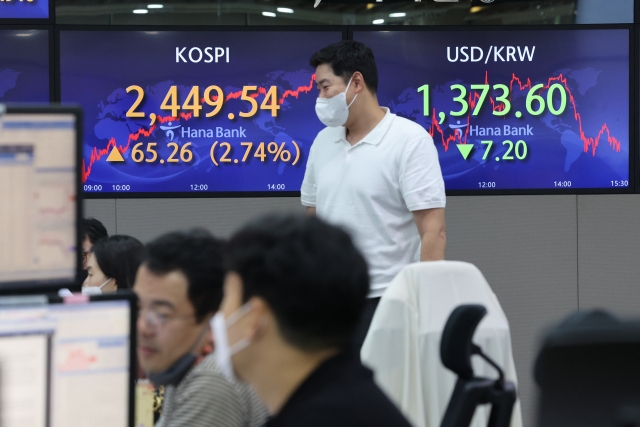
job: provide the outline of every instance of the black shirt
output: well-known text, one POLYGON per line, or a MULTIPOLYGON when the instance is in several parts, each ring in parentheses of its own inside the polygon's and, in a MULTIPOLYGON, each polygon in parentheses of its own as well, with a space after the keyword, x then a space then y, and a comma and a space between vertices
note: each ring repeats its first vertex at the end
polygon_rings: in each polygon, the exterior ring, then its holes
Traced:
POLYGON ((279 413, 272 418, 265 426, 270 427, 411 427, 409 423, 394 405, 373 381, 373 372, 362 365, 356 354, 343 353, 326 360, 304 381, 285 404, 279 413))

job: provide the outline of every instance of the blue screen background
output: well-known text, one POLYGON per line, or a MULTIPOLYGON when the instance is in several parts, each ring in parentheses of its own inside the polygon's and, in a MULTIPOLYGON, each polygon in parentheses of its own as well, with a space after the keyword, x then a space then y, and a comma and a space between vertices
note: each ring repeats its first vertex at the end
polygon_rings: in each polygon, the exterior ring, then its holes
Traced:
POLYGON ((45 19, 49 18, 49 0, 34 0, 31 2, 26 1, 12 0, 14 1, 0 3, 0 19, 45 19))
POLYGON ((34 102, 45 103, 50 101, 49 44, 49 32, 45 30, 32 30, 0 29, 0 103, 23 102, 34 102))
MULTIPOLYGON (((83 160, 85 194, 117 192, 116 185, 130 192, 201 192, 204 184, 207 192, 254 192, 299 191, 310 146, 322 126, 314 112, 317 90, 312 79, 314 71, 309 65, 309 58, 315 51, 342 38, 341 32, 281 31, 218 31, 206 32, 148 31, 97 32, 81 31, 62 31, 60 35, 61 101, 81 104, 85 113, 83 160), (284 100, 275 119, 269 110, 260 110, 251 118, 238 117, 238 112, 249 110, 248 102, 238 99, 226 100, 221 111, 211 119, 203 116, 213 109, 205 104, 199 118, 183 116, 178 120, 150 125, 150 112, 168 118, 172 113, 159 108, 171 85, 177 85, 180 105, 184 102, 192 86, 200 85, 202 97, 205 87, 218 85, 226 94, 242 92, 243 86, 278 87, 278 96, 284 100), (191 141, 194 160, 188 163, 138 163, 131 160, 132 147, 139 142, 156 142, 159 158, 168 160, 173 149, 166 146, 172 141, 181 145, 191 141), (186 59, 191 47, 229 47, 229 62, 208 63, 176 62, 176 47, 187 47, 183 54, 186 59), (274 155, 269 152, 264 163, 253 155, 260 142, 275 142, 293 154, 290 161, 273 161, 274 155), (229 158, 240 162, 214 165, 210 157, 210 149, 215 141, 229 143, 232 148, 229 158), (136 92, 125 93, 130 84, 144 88, 145 98, 137 110, 146 112, 146 118, 129 118, 124 116, 137 98, 136 92), (119 147, 125 161, 116 163, 105 161, 114 145, 119 147), (250 156, 243 163, 244 149, 241 142, 253 142, 254 146, 250 156), (193 130, 212 131, 214 137, 191 137, 193 130), (217 128, 236 131, 233 137, 218 137, 217 128), (300 157, 296 165, 292 165, 297 152, 292 140, 300 147, 300 157), (229 112, 236 116, 232 121, 228 117, 229 112)), ((218 159, 225 151, 218 146, 215 153, 218 159)), ((261 105, 264 94, 255 98, 261 105)))
MULTIPOLYGON (((389 107, 395 113, 415 121, 431 132, 438 152, 447 190, 508 189, 537 189, 572 188, 595 189, 629 186, 629 30, 592 29, 588 30, 485 31, 354 31, 354 39, 363 42, 373 49, 379 73, 378 97, 381 104, 389 107), (470 84, 484 84, 486 78, 490 85, 512 83, 511 110, 504 118, 493 116, 488 97, 478 116, 453 117, 448 112, 460 110, 460 105, 452 100, 460 92, 449 89, 452 84, 463 84, 471 94, 470 84), (567 92, 575 101, 575 112, 568 99, 565 112, 556 117, 546 110, 541 116, 531 116, 526 112, 525 105, 528 88, 519 91, 519 85, 549 84, 551 78, 564 79, 567 92), (492 53, 487 61, 487 54, 491 46, 536 47, 532 60, 502 62, 492 53), (529 128, 534 135, 516 136, 485 136, 465 134, 469 128, 501 128, 505 126, 529 128), (478 62, 449 62, 447 48, 463 47, 477 46, 483 49, 484 57, 478 62), (528 152, 524 160, 503 161, 509 145, 502 145, 503 140, 521 140, 527 142, 528 152), (433 114, 424 115, 423 95, 416 90, 424 84, 430 85, 430 110, 435 109, 438 122, 440 112, 446 112, 444 123, 434 123, 433 114), (460 142, 473 143, 474 147, 466 161, 455 145, 460 142), (492 150, 485 160, 482 140, 494 140, 492 150), (457 131, 449 125, 458 126, 458 140, 449 143, 457 131), (521 118, 514 117, 517 110, 524 114, 521 118), (610 144, 609 136, 616 140, 610 144)), ((494 98, 502 92, 491 90, 490 95, 494 98)), ((455 50, 450 50, 451 59, 455 59, 455 50)))

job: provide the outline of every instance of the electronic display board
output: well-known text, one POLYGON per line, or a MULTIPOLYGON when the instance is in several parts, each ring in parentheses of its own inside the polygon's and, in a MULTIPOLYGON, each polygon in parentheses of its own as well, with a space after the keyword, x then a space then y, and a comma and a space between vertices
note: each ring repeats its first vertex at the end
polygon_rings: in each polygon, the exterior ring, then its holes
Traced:
POLYGON ((46 103, 50 102, 49 30, 31 29, 0 29, 0 103, 17 103, 33 102, 46 103))
POLYGON ((384 31, 368 29, 353 31, 353 38, 370 46, 374 52, 379 74, 378 100, 393 112, 422 124, 432 136, 437 148, 447 191, 531 191, 558 192, 589 190, 621 192, 630 190, 630 31, 629 27, 593 28, 586 29, 515 29, 384 31))
POLYGON ((342 39, 342 30, 327 31, 299 30, 276 31, 244 30, 197 31, 189 30, 128 31, 121 29, 113 31, 60 30, 59 38, 61 101, 81 104, 85 118, 82 174, 84 194, 89 197, 122 197, 146 194, 185 194, 254 195, 288 192, 299 192, 311 143, 323 126, 314 113, 316 97, 314 69, 309 66, 309 58, 318 49, 342 39))
POLYGON ((0 0, 0 20, 4 19, 15 20, 48 20, 50 17, 50 9, 51 5, 49 0, 0 0))

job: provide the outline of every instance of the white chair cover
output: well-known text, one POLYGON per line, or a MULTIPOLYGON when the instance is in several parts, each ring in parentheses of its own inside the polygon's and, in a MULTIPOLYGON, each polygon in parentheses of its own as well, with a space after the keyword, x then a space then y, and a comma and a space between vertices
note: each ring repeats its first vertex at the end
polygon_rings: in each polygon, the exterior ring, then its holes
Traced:
MULTIPOLYGON (((405 415, 415 427, 439 427, 454 388, 457 376, 442 365, 440 357, 440 343, 442 331, 451 312, 461 304, 483 304, 488 312, 476 330, 473 341, 503 369, 507 379, 517 384, 516 372, 513 359, 508 321, 494 293, 479 269, 470 263, 454 261, 434 261, 412 264, 404 268, 395 278, 382 297, 361 351, 362 362, 374 370, 376 382, 405 415)), ((476 376, 497 378, 497 371, 478 356, 474 356, 472 362, 476 376)), ((489 405, 483 405, 477 409, 471 427, 487 427, 490 411, 489 405)), ((523 427, 519 398, 513 410, 511 427, 523 427)))

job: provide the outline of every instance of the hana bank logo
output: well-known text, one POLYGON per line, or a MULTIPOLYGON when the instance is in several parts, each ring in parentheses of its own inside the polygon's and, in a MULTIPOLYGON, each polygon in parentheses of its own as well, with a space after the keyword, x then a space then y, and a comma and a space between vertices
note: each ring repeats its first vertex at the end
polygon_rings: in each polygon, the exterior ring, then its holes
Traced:
POLYGON ((160 129, 164 131, 167 139, 167 141, 174 141, 174 129, 177 129, 181 127, 181 124, 177 123, 174 126, 173 122, 169 122, 165 125, 160 126, 160 129))
POLYGON ((449 128, 453 129, 455 134, 455 132, 459 132, 462 133, 462 129, 468 127, 469 125, 469 123, 460 124, 462 123, 458 119, 457 124, 449 124, 449 128))

